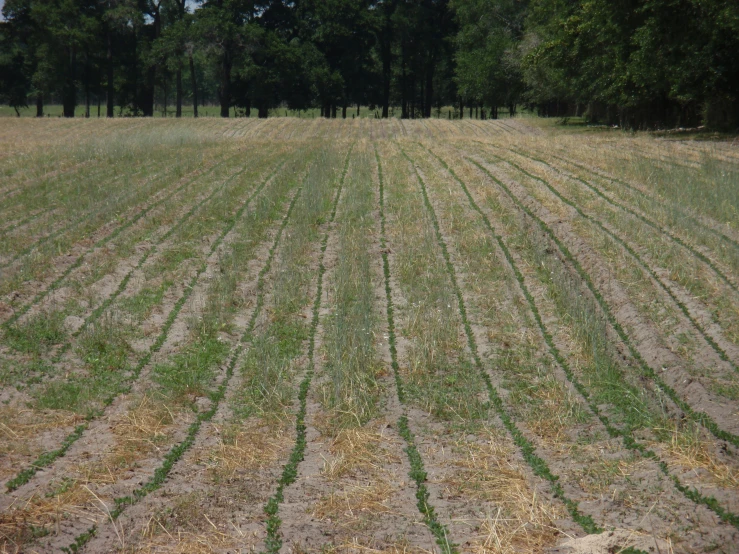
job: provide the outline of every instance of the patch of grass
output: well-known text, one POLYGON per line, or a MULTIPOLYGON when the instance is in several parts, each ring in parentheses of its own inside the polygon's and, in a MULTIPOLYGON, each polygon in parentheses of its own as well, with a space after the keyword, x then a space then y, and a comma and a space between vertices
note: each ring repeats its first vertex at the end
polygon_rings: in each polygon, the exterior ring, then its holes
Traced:
POLYGON ((116 372, 105 373, 90 375, 74 375, 62 380, 51 381, 32 393, 34 400, 34 408, 40 410, 48 409, 73 411, 86 417, 92 417, 103 407, 106 398, 114 397, 126 390, 124 375, 116 372))
POLYGON ((599 403, 615 406, 623 419, 619 422, 629 429, 653 429, 663 425, 665 416, 652 403, 647 390, 628 381, 629 369, 624 367, 609 334, 607 321, 594 300, 584 291, 578 278, 570 273, 545 242, 537 240, 538 234, 528 233, 532 240, 530 249, 540 278, 547 286, 550 297, 554 300, 564 324, 574 331, 574 338, 581 343, 589 363, 581 367, 586 386, 594 392, 594 400, 599 403))
POLYGON ((153 308, 161 303, 167 290, 172 286, 173 281, 168 278, 154 287, 151 286, 145 287, 132 296, 121 300, 118 304, 119 309, 132 315, 135 321, 141 321, 145 319, 150 315, 153 308))
POLYGON ((331 428, 334 433, 343 428, 364 425, 377 414, 380 388, 377 379, 380 368, 374 346, 373 330, 376 322, 374 310, 374 291, 370 262, 370 234, 374 224, 371 215, 374 205, 373 185, 369 157, 363 149, 355 157, 348 176, 342 211, 337 223, 338 243, 338 263, 333 274, 332 288, 328 291, 332 302, 331 312, 324 325, 327 359, 323 368, 329 379, 321 392, 323 404, 331 414, 331 428))
POLYGON ((206 396, 213 382, 217 366, 225 360, 229 350, 228 344, 215 337, 199 337, 196 341, 186 346, 184 350, 176 354, 166 363, 156 365, 153 369, 153 379, 161 388, 162 393, 172 398, 181 400, 186 398, 206 396))
POLYGON ((292 406, 294 395, 292 381, 296 371, 294 359, 300 351, 303 341, 307 336, 307 330, 304 326, 288 341, 274 340, 270 333, 254 340, 245 358, 242 368, 244 384, 235 407, 236 416, 244 419, 253 415, 269 420, 274 419, 285 419, 292 406))
MULTIPOLYGON (((664 282, 651 266, 642 259, 631 243, 646 242, 646 248, 651 251, 662 267, 671 267, 678 268, 676 281, 687 287, 693 295, 704 298, 710 296, 712 292, 703 285, 704 280, 694 278, 691 272, 685 272, 686 260, 677 252, 667 256, 668 246, 643 233, 638 234, 633 232, 635 226, 633 222, 625 226, 627 235, 632 240, 628 242, 605 227, 598 218, 585 213, 576 203, 567 198, 547 181, 531 173, 508 159, 507 163, 531 179, 541 183, 562 202, 571 207, 584 219, 590 222, 626 250, 631 257, 638 263, 640 269, 648 273, 664 292, 668 295, 694 327, 721 359, 727 362, 737 371, 737 366, 730 360, 726 353, 706 331, 703 326, 692 315, 686 306, 664 282)), ((672 234, 640 215, 617 203, 617 206, 671 238, 675 239, 672 234)), ((578 179, 583 184, 597 193, 600 198, 613 202, 586 181, 578 179)), ((695 260, 696 255, 691 247, 681 241, 678 242, 692 254, 688 261, 695 260)), ((623 225, 623 218, 608 214, 615 225, 623 225)), ((602 208, 598 214, 603 215, 602 208)))
POLYGON ((475 425, 489 416, 489 406, 484 396, 475 391, 483 391, 484 385, 479 373, 471 363, 460 336, 461 323, 458 308, 458 301, 444 263, 441 249, 436 237, 432 220, 409 180, 409 174, 400 172, 405 166, 405 158, 399 156, 394 160, 386 160, 394 173, 383 175, 385 182, 393 185, 388 191, 387 213, 393 218, 390 229, 394 248, 394 274, 406 302, 403 308, 403 323, 399 329, 408 341, 406 356, 407 365, 399 367, 404 398, 444 421, 465 425, 475 425))
POLYGON ((61 311, 52 311, 35 314, 22 323, 13 325, 6 328, 4 334, 4 339, 7 344, 16 350, 23 353, 39 355, 47 351, 53 346, 64 342, 67 338, 67 332, 64 325, 65 313, 61 311))
MULTIPOLYGON (((324 262, 328 241, 328 231, 325 231, 321 238, 316 290, 312 310, 312 314, 308 336, 308 367, 298 389, 297 399, 299 407, 295 415, 296 437, 294 446, 279 478, 276 491, 265 505, 264 511, 267 518, 266 522, 267 536, 265 540, 265 550, 270 553, 278 553, 282 545, 282 539, 280 535, 280 529, 282 521, 279 516, 279 506, 284 500, 284 490, 297 480, 298 466, 303 459, 307 443, 306 435, 307 429, 305 421, 307 410, 307 398, 315 368, 315 354, 316 334, 319 323, 319 313, 323 290, 323 280, 326 270, 324 262)), ((328 220, 329 224, 335 220, 338 204, 342 191, 351 152, 351 147, 346 156, 334 197, 330 204, 331 210, 328 220)), ((323 217, 308 217, 297 220, 304 222, 312 223, 323 221, 323 217)), ((312 205, 316 207, 322 204, 314 201, 312 205)))
POLYGON ((77 353, 87 365, 92 373, 119 373, 129 369, 129 356, 132 350, 127 341, 128 330, 125 325, 115 317, 108 315, 89 327, 80 335, 77 348, 77 353))
POLYGON ((558 476, 552 473, 545 460, 538 456, 534 446, 518 428, 511 416, 505 408, 503 401, 494 386, 483 366, 467 312, 466 305, 459 287, 454 266, 451 261, 448 248, 441 232, 435 211, 429 199, 425 183, 414 163, 401 148, 401 152, 408 160, 412 167, 421 189, 424 204, 429 214, 434 231, 456 299, 468 345, 477 369, 484 383, 490 402, 515 443, 519 448, 525 460, 531 467, 534 474, 549 481, 553 495, 561 500, 567 509, 572 519, 588 533, 599 533, 604 530, 596 524, 591 516, 583 514, 579 509, 578 504, 567 496, 563 488, 558 482, 558 476))

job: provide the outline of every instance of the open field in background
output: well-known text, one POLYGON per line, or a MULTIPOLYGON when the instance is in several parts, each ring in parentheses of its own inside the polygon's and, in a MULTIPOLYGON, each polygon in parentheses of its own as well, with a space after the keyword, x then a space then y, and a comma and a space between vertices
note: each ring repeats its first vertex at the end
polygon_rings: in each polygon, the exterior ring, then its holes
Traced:
POLYGON ((731 143, 660 139, 616 132, 562 132, 521 120, 473 121, 356 119, 42 120, 6 118, 0 132, 0 552, 459 552, 494 553, 737 552, 739 526, 739 148, 731 143))

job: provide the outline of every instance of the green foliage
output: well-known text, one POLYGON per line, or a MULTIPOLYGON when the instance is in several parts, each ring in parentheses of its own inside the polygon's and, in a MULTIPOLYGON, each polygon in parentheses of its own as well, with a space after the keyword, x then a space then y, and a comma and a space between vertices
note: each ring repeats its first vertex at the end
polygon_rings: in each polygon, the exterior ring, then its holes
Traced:
POLYGON ((6 21, 0 22, 0 99, 14 107, 18 116, 33 98, 41 115, 50 96, 62 100, 64 116, 73 117, 80 99, 108 97, 107 115, 113 117, 115 104, 121 114, 154 116, 154 104, 174 95, 179 117, 185 97, 192 99, 194 112, 204 100, 220 104, 220 115, 228 118, 233 107, 249 117, 253 106, 262 118, 281 105, 297 111, 319 106, 325 117, 346 116, 349 105, 382 106, 383 118, 391 113, 390 106, 400 106, 401 117, 429 117, 446 105, 487 107, 495 118, 498 106, 506 106, 512 115, 523 101, 543 115, 587 115, 588 119, 632 127, 708 124, 728 131, 739 127, 739 59, 729 54, 739 49, 739 7, 730 0, 655 0, 614 3, 608 0, 438 0, 431 2, 402 2, 398 0, 340 0, 293 2, 278 0, 210 0, 191 6, 182 0, 135 4, 132 0, 110 0, 102 4, 86 0, 7 0, 3 9, 6 21))
POLYGON ((518 45, 523 29, 523 18, 525 14, 525 3, 508 0, 456 0, 452 3, 459 25, 459 30, 456 37, 456 79, 460 96, 472 104, 491 107, 506 106, 513 112, 520 101, 523 88, 518 50, 518 45))
POLYGON ((735 3, 727 0, 700 2, 693 0, 656 0, 615 4, 606 0, 583 0, 569 4, 558 0, 532 0, 526 24, 527 36, 524 42, 524 77, 529 89, 529 97, 545 114, 562 115, 575 111, 566 104, 587 106, 589 118, 634 127, 668 124, 686 125, 699 123, 703 119, 719 127, 734 128, 739 124, 739 110, 735 107, 739 97, 739 64, 735 57, 728 59, 726 54, 739 48, 739 9, 735 3), (552 113, 552 103, 557 103, 558 113, 552 113))

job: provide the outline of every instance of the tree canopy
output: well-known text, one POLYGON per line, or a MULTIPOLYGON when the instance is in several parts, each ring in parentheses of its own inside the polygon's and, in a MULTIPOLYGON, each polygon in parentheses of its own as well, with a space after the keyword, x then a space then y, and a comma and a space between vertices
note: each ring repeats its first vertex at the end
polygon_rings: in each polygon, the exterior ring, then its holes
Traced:
POLYGON ((0 100, 18 109, 35 104, 37 115, 43 115, 45 102, 60 102, 65 116, 74 116, 76 106, 83 105, 88 116, 93 103, 104 104, 104 115, 153 115, 156 105, 174 105, 174 115, 181 116, 183 102, 191 102, 196 116, 198 105, 217 103, 224 118, 236 114, 267 116, 276 106, 296 109, 319 108, 325 117, 347 117, 353 106, 368 106, 380 116, 429 117, 446 106, 450 116, 459 117, 473 107, 480 116, 497 117, 499 107, 513 115, 522 105, 544 116, 584 115, 588 120, 631 127, 704 124, 736 130, 739 121, 739 2, 727 0, 195 0, 6 0, 0 25, 0 100))

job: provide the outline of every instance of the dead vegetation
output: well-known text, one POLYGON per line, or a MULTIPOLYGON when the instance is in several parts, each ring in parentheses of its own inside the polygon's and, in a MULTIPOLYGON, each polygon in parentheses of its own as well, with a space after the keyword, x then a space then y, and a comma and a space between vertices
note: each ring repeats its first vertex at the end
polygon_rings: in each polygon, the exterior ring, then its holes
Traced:
POLYGON ((246 424, 228 424, 214 430, 217 435, 217 446, 201 453, 197 458, 199 462, 205 464, 216 480, 227 480, 234 479, 239 475, 248 473, 274 463, 290 444, 290 437, 286 425, 266 425, 258 423, 250 425, 246 424))
POLYGON ((526 475, 524 468, 513 460, 513 450, 499 431, 488 430, 477 441, 460 440, 453 445, 458 454, 450 464, 454 471, 445 475, 442 482, 456 494, 486 503, 494 507, 487 513, 482 513, 476 521, 470 523, 476 528, 476 538, 471 547, 473 552, 503 554, 525 551, 530 552, 543 552, 563 536, 555 523, 565 515, 561 507, 553 503, 533 487, 526 475))

